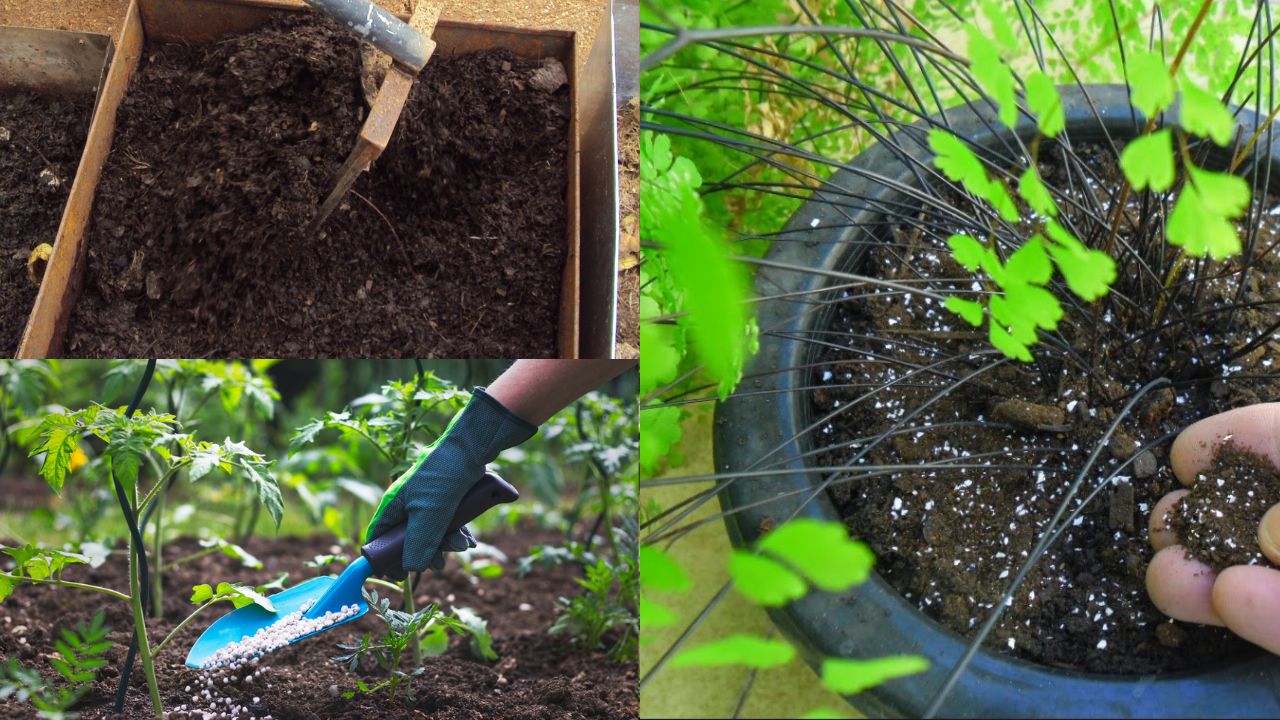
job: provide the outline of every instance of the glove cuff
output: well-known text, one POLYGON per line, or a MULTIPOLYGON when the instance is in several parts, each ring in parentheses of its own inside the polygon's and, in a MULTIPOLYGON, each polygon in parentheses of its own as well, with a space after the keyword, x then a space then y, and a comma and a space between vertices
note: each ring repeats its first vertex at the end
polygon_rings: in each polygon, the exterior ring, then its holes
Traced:
POLYGON ((537 427, 517 415, 488 394, 483 387, 476 387, 473 392, 471 400, 455 421, 447 434, 453 437, 463 439, 474 459, 483 465, 493 462, 502 450, 521 444, 531 438, 537 431, 537 427))

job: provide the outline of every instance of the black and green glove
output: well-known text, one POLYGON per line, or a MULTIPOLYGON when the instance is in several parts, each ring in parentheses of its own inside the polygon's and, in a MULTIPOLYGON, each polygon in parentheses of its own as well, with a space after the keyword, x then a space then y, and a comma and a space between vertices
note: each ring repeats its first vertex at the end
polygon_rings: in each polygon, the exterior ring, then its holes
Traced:
POLYGON ((476 388, 468 405, 456 415, 439 438, 419 456, 414 465, 397 479, 386 491, 365 533, 366 543, 408 520, 402 559, 403 570, 421 572, 428 567, 441 568, 444 562, 442 550, 466 550, 465 543, 475 546, 468 536, 461 542, 455 537, 445 538, 444 533, 462 498, 503 450, 523 443, 536 433, 537 428, 512 412, 480 388, 476 388))

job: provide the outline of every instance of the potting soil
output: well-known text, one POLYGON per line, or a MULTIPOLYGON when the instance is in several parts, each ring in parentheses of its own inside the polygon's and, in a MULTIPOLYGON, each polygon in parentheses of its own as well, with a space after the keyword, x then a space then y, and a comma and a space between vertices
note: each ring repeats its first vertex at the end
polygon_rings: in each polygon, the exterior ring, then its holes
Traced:
MULTIPOLYGON (((1022 583, 987 642, 990 649, 1048 665, 1102 673, 1137 674, 1184 669, 1257 652, 1224 629, 1169 623, 1148 599, 1143 578, 1153 552, 1147 540, 1147 517, 1160 496, 1181 487, 1167 463, 1171 437, 1191 422, 1226 409, 1280 397, 1274 369, 1280 350, 1274 342, 1207 372, 1204 365, 1266 332, 1275 317, 1266 304, 1280 301, 1280 257, 1262 251, 1280 239, 1275 217, 1264 212, 1255 242, 1259 257, 1241 286, 1237 260, 1201 268, 1203 295, 1194 308, 1173 302, 1164 328, 1152 334, 1151 304, 1125 305, 1093 318, 1094 306, 1071 300, 1060 328, 1075 355, 1096 368, 1091 375, 1055 359, 1037 364, 1010 362, 973 374, 994 361, 985 329, 972 328, 930 298, 897 292, 869 293, 838 303, 814 374, 813 418, 835 415, 815 433, 823 465, 846 465, 866 450, 860 464, 922 464, 919 470, 859 478, 832 486, 830 494, 852 534, 865 540, 876 553, 878 574, 924 612, 960 635, 972 636, 993 611, 1112 421, 1138 388, 1163 375, 1184 381, 1145 396, 1103 449, 1068 510, 1077 511, 1088 494, 1098 491, 1022 583), (1229 313, 1193 313, 1237 302, 1265 304, 1229 313)), ((886 243, 872 246, 863 272, 910 282, 936 277, 930 288, 945 293, 972 293, 972 274, 956 264, 945 244, 946 230, 931 238, 907 225, 892 226, 886 243)), ((1123 182, 1110 152, 1095 146, 1074 148, 1095 177, 1068 181, 1093 191, 1104 208, 1123 182)), ((1142 271, 1122 269, 1115 290, 1134 298, 1153 292, 1142 271)), ((1052 144, 1042 149, 1040 172, 1052 183, 1067 184, 1052 144)), ((1105 243, 1105 228, 1077 215, 1084 239, 1105 243)), ((1141 216, 1141 198, 1131 194, 1120 239, 1126 240, 1129 222, 1141 216)), ((1241 521, 1256 531, 1256 518, 1241 521)), ((1043 344, 1032 352, 1050 355, 1043 344)))
POLYGON ((73 96, 47 96, 28 92, 0 91, 0 255, 3 259, 0 276, 0 353, 10 358, 15 354, 39 287, 30 280, 27 265, 32 251, 42 243, 53 244, 87 135, 94 99, 92 94, 73 96))
POLYGON ((390 146, 316 235, 303 232, 354 144, 365 114, 357 41, 343 28, 311 12, 277 18, 257 31, 205 45, 149 45, 120 109, 114 144, 97 193, 83 293, 72 315, 64 350, 71 356, 542 357, 555 356, 562 272, 567 254, 566 207, 569 88, 536 81, 549 72, 543 63, 498 50, 432 60, 416 81, 390 146))

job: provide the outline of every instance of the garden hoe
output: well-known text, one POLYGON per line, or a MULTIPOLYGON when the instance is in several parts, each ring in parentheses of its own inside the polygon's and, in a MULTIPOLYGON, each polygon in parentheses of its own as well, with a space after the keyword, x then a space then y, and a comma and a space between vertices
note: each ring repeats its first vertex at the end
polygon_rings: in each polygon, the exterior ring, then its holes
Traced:
POLYGON ((345 196, 361 173, 368 169, 388 145, 415 79, 430 58, 437 45, 431 38, 441 10, 439 1, 418 0, 410 24, 405 23, 390 13, 366 0, 304 0, 310 5, 343 24, 354 34, 388 55, 392 61, 358 137, 356 145, 338 172, 335 186, 305 230, 309 235, 317 231, 345 196))
MULTIPOLYGON (((293 613, 299 613, 302 622, 319 620, 327 615, 333 622, 313 631, 288 639, 290 644, 358 618, 369 610, 363 595, 363 585, 373 574, 391 574, 400 570, 406 524, 402 523, 361 547, 361 557, 354 561, 336 578, 329 576, 317 577, 268 597, 275 609, 274 613, 257 604, 246 605, 218 619, 197 639, 186 659, 186 666, 201 668, 212 660, 217 664, 215 653, 250 638, 293 613)), ((488 472, 465 495, 446 530, 446 536, 498 504, 514 502, 519 496, 517 490, 496 474, 488 472)))

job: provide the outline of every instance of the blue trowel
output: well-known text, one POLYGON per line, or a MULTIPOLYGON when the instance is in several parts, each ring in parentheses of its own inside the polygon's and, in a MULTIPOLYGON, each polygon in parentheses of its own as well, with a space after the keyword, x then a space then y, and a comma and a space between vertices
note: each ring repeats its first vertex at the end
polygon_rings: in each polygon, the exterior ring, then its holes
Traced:
MULTIPOLYGON (((401 565, 402 551, 407 524, 400 524, 361 547, 361 557, 352 562, 338 577, 325 576, 311 579, 268 597, 275 608, 274 613, 256 604, 246 605, 218 619, 195 642, 186 659, 186 666, 200 668, 218 650, 251 636, 289 614, 298 611, 311 604, 303 617, 314 618, 353 604, 358 608, 356 613, 324 629, 328 630, 356 619, 369 611, 362 590, 365 581, 374 575, 396 575, 403 572, 401 565)), ((515 501, 520 496, 515 488, 493 472, 486 472, 462 499, 446 531, 448 535, 496 505, 515 501)), ((295 638, 294 643, 316 633, 321 631, 295 638)))

